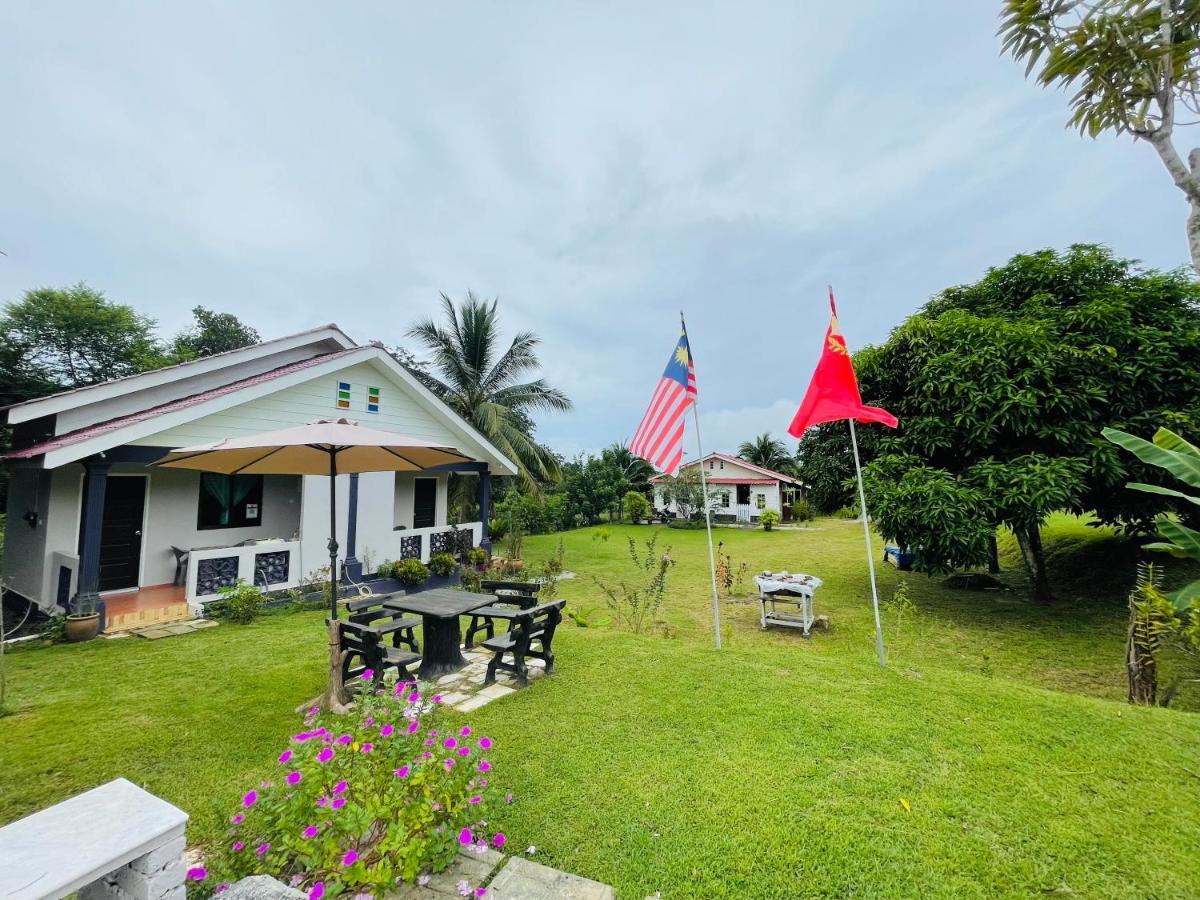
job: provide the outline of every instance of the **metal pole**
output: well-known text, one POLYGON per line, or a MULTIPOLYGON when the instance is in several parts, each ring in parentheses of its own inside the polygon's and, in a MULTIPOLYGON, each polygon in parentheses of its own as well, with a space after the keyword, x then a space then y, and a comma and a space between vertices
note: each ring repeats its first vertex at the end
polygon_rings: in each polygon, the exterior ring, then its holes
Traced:
POLYGON ((335 620, 338 618, 337 600, 337 589, 338 581, 337 564, 338 544, 336 540, 336 450, 328 450, 330 463, 330 535, 328 545, 330 557, 330 592, 331 618, 335 620))
POLYGON ((693 397, 693 408, 696 430, 698 453, 698 466, 700 470, 708 547, 710 562, 710 570, 712 590, 712 602, 716 647, 719 651, 722 646, 718 591, 715 570, 715 558, 711 530, 711 514, 703 461, 704 457, 701 442, 698 414, 698 405, 693 397))
POLYGON ((866 552, 869 568, 874 613, 876 645, 878 661, 881 666, 885 666, 886 662, 874 566, 874 559, 871 544, 866 503, 854 422, 851 417, 849 425, 857 477, 861 511, 863 523, 866 552))

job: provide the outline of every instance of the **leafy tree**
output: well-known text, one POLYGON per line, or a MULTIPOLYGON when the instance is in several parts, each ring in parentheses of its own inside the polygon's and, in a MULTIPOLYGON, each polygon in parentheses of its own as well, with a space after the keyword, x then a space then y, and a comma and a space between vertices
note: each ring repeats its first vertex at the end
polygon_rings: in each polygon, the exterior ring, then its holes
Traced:
POLYGON ((737 454, 740 458, 759 466, 789 475, 794 472, 794 461, 783 442, 764 432, 749 441, 742 441, 737 450, 737 454))
POLYGON ((1200 272, 1200 148, 1192 149, 1184 158, 1174 141, 1180 110, 1195 117, 1200 111, 1200 4, 1190 0, 1004 0, 1001 29, 1004 50, 1026 65, 1026 75, 1036 70, 1041 85, 1073 89, 1069 125, 1094 138, 1107 130, 1149 143, 1190 205, 1187 234, 1193 266, 1200 272))
POLYGON ((172 344, 173 355, 180 360, 186 360, 210 356, 259 343, 261 339, 257 331, 239 320, 234 314, 213 312, 202 306, 197 306, 192 309, 194 325, 177 335, 172 344))
POLYGON ((567 498, 568 509, 574 514, 580 515, 590 524, 598 523, 603 512, 613 512, 626 482, 622 474, 612 462, 602 457, 581 456, 563 465, 562 489, 567 498))
MULTIPOLYGON (((843 422, 829 422, 808 429, 798 443, 794 466, 795 475, 804 486, 805 497, 820 513, 831 514, 840 509, 851 506, 856 502, 855 474, 847 424, 843 422)), ((857 434, 862 459, 871 459, 877 429, 863 428, 857 434)))
POLYGON ((656 473, 652 465, 644 459, 635 455, 626 447, 620 444, 613 444, 601 451, 601 457, 615 467, 622 477, 619 487, 617 518, 624 519, 624 500, 630 491, 648 495, 650 491, 650 480, 656 473))
POLYGON ((705 509, 705 496, 698 465, 681 469, 676 477, 666 477, 659 483, 665 502, 675 505, 676 513, 680 518, 689 519, 697 515, 702 516, 705 509))
POLYGON ((569 411, 572 405, 566 396, 540 378, 528 382, 520 379, 540 367, 536 349, 541 340, 531 331, 518 332, 507 348, 502 348, 496 299, 487 303, 469 292, 458 308, 446 294, 441 295, 444 325, 428 319, 415 325, 407 332, 432 352, 432 373, 427 384, 446 404, 483 434, 495 446, 517 464, 526 483, 557 480, 560 466, 556 457, 534 439, 533 414, 538 411, 569 411))
POLYGON ((1162 481, 1154 469, 1127 462, 1098 433, 1107 424, 1143 429, 1162 421, 1192 432, 1200 428, 1200 368, 1178 361, 1200 359, 1200 286, 1180 273, 1145 271, 1097 246, 1076 246, 1061 254, 1049 250, 1015 257, 974 284, 947 289, 895 330, 885 345, 855 355, 863 395, 901 418, 897 431, 876 430, 873 460, 864 471, 872 511, 884 534, 916 549, 916 565, 929 572, 986 563, 990 538, 999 525, 1012 527, 1030 571, 1036 601, 1049 602, 1052 596, 1040 540, 1040 524, 1052 510, 1095 511, 1102 521, 1147 528, 1157 509, 1146 497, 1117 489, 1131 474, 1143 481, 1162 481))
POLYGON ((68 288, 40 288, 26 291, 21 300, 7 304, 0 319, 0 338, 7 348, 2 361, 5 383, 0 393, 11 396, 31 391, 18 399, 95 384, 160 366, 167 361, 153 333, 154 319, 136 313, 131 307, 109 302, 102 293, 81 282, 68 288))
POLYGON ((650 504, 645 495, 638 491, 628 491, 623 498, 623 505, 624 511, 628 516, 631 523, 638 524, 650 514, 650 504))

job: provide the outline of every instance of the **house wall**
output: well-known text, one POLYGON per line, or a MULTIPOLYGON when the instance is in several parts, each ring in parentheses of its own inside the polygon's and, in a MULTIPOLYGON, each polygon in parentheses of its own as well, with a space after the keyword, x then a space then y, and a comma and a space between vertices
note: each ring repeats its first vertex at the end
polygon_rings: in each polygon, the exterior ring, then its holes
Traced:
MULTIPOLYGON (((712 508, 714 515, 735 515, 736 509, 737 486, 733 484, 708 485, 708 495, 714 504, 712 508), (731 504, 727 507, 719 506, 719 499, 722 492, 728 490, 731 504)), ((765 509, 771 509, 781 513, 781 496, 778 481, 768 485, 750 484, 750 513, 752 519, 757 519, 761 511, 757 506, 756 495, 762 493, 766 499, 765 509)), ((675 512, 675 503, 666 503, 661 486, 655 485, 653 502, 656 509, 675 512)), ((723 473, 720 477, 734 477, 723 473)), ((762 476, 756 476, 760 481, 762 476)), ((727 470, 731 465, 727 463, 727 470)))
POLYGON ((12 471, 9 478, 5 534, 3 578, 5 586, 28 598, 37 599, 41 596, 46 556, 46 529, 51 503, 51 473, 44 470, 29 468, 19 468, 12 471), (34 511, 39 517, 38 527, 30 528, 23 518, 28 511, 34 511))

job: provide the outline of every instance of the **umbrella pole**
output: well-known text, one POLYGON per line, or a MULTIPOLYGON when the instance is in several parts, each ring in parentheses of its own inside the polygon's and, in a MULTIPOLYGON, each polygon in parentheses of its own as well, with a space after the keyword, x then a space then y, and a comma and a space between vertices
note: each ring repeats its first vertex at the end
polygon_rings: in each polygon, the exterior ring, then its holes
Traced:
POLYGON ((336 450, 329 450, 330 468, 330 535, 328 545, 330 557, 330 592, 331 618, 335 620, 338 618, 337 600, 337 585, 338 581, 337 564, 338 545, 336 538, 336 450))

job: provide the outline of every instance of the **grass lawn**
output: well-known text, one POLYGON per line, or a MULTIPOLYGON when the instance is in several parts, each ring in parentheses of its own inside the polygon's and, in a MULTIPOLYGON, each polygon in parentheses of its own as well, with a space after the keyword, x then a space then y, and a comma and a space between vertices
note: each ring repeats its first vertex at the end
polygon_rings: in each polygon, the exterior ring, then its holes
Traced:
MULTIPOLYGON (((831 616, 834 631, 806 640, 793 631, 759 632, 754 604, 725 601, 726 650, 713 651, 704 534, 661 529, 659 545, 675 558, 665 613, 673 638, 564 626, 556 644, 560 673, 471 715, 472 724, 497 739, 497 780, 517 795, 501 824, 516 849, 536 845, 535 859, 614 884, 621 897, 866 896, 1027 896, 1065 888, 1085 897, 1179 897, 1200 895, 1200 716, 1186 711, 1132 708, 1122 703, 1123 597, 1133 573, 1131 546, 1066 517, 1053 522, 1047 542, 1061 604, 1044 610, 1027 604, 1012 547, 1003 548, 1009 592, 986 594, 949 591, 936 580, 880 569, 885 595, 906 576, 918 608, 897 637, 891 618, 885 624, 892 664, 882 671, 874 662, 860 525, 824 519, 805 531, 719 531, 735 563, 808 571, 823 578, 816 611, 831 616)), ((6 821, 117 775, 125 775, 189 810, 194 842, 215 840, 237 796, 273 766, 273 756, 297 722, 290 709, 319 690, 323 668, 320 614, 278 616, 157 642, 107 641, 15 653, 8 658, 17 714, 0 720, 0 821, 6 821)), ((582 576, 561 586, 572 608, 605 616, 590 575, 614 579, 625 571, 625 536, 649 537, 651 528, 611 527, 564 534, 567 567, 582 576)), ((533 562, 551 553, 558 535, 526 539, 526 557, 533 562)))

